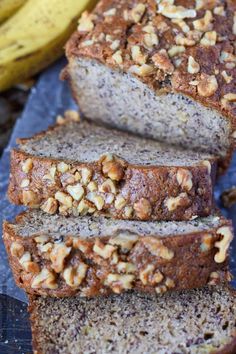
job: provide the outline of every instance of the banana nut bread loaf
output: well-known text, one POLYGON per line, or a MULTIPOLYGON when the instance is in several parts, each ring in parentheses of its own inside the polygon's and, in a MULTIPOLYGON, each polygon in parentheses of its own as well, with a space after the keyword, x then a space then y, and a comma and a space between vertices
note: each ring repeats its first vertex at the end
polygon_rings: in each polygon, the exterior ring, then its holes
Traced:
POLYGON ((235 47, 236 35, 236 2, 232 0, 186 0, 101 0, 92 14, 85 13, 79 23, 78 30, 67 44, 66 52, 69 63, 64 76, 69 79, 74 96, 84 114, 91 119, 162 141, 220 155, 223 168, 227 166, 235 146, 236 138, 236 51, 235 47))
POLYGON ((235 330, 236 304, 235 291, 219 287, 211 287, 201 289, 169 294, 159 297, 141 294, 127 293, 119 296, 115 295, 110 297, 90 299, 73 298, 61 299, 38 297, 30 297, 29 309, 31 314, 31 322, 35 354, 79 354, 83 353, 90 354, 94 353, 101 354, 141 354, 145 353, 152 354, 232 354, 236 353, 236 334, 235 330))
POLYGON ((209 284, 215 284, 230 281, 230 274, 228 270, 228 248, 233 237, 231 223, 227 220, 216 215, 185 222, 149 222, 112 219, 103 217, 85 216, 79 218, 56 215, 48 215, 36 209, 19 215, 15 223, 4 222, 4 240, 10 263, 17 285, 25 289, 28 293, 61 297, 77 295, 84 296, 95 296, 100 294, 119 293, 132 289, 160 294, 170 290, 176 290, 199 287, 209 284))
POLYGON ((53 214, 57 212, 64 215, 103 214, 116 218, 146 220, 189 220, 198 216, 208 216, 211 212, 213 204, 213 188, 216 166, 216 159, 211 155, 178 149, 151 140, 147 140, 130 134, 109 129, 83 121, 58 125, 51 129, 30 139, 22 140, 18 148, 12 151, 11 160, 11 175, 9 189, 9 200, 16 204, 23 204, 29 207, 40 207, 43 211, 53 214))

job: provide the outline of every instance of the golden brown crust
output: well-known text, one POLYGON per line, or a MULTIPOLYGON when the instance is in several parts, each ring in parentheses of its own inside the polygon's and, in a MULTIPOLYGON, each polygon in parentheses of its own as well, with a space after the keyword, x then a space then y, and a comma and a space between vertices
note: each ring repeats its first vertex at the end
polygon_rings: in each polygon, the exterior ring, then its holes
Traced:
MULTIPOLYGON (((142 236, 132 235, 128 239, 123 236, 105 235, 98 238, 81 239, 79 235, 75 238, 70 235, 63 236, 58 249, 58 242, 54 242, 53 238, 44 233, 23 237, 16 233, 13 225, 7 222, 4 223, 4 241, 15 280, 18 286, 23 288, 27 293, 34 294, 61 297, 80 295, 88 297, 107 294, 114 292, 119 293, 132 288, 140 291, 161 293, 168 291, 195 288, 210 284, 214 285, 221 282, 227 282, 230 278, 228 271, 228 260, 227 249, 223 249, 224 257, 218 262, 216 254, 222 253, 219 243, 222 239, 222 229, 231 231, 231 223, 223 218, 220 225, 209 230, 181 235, 177 235, 161 238, 157 235, 149 236, 142 236)), ((17 218, 17 222, 23 222, 24 214, 17 218)))
POLYGON ((99 161, 87 164, 64 161, 71 168, 63 173, 58 170, 58 166, 61 161, 48 158, 43 158, 29 155, 22 151, 14 149, 11 154, 11 174, 8 195, 11 202, 15 204, 21 204, 32 207, 40 207, 45 211, 53 213, 57 212, 59 207, 62 214, 71 215, 77 215, 83 211, 78 208, 81 201, 90 200, 91 212, 109 215, 116 218, 150 220, 188 220, 197 216, 206 216, 210 214, 213 206, 212 192, 215 178, 216 164, 214 160, 190 167, 153 166, 131 165, 119 159, 106 163, 99 161), (55 193, 62 192, 64 197, 68 196, 68 184, 74 185, 77 183, 74 176, 82 175, 84 169, 90 172, 89 180, 84 183, 80 200, 72 199, 67 209, 63 205, 63 200, 55 193), (91 196, 91 187, 99 191, 99 198, 91 196), (55 208, 51 211, 47 210, 53 202, 55 208), (28 169, 26 168, 28 163, 30 164, 28 169), (50 202, 48 207, 49 198, 50 202))
MULTIPOLYGON (((133 1, 101 0, 92 15, 84 16, 81 21, 79 29, 72 37, 66 47, 66 52, 69 62, 78 56, 94 59, 112 68, 132 73, 151 88, 161 93, 176 92, 186 95, 203 104, 218 111, 229 120, 231 127, 230 146, 227 158, 223 163, 222 170, 229 162, 235 147, 236 125, 236 90, 236 58, 234 45, 236 37, 235 25, 236 3, 231 0, 217 0, 199 2, 199 8, 196 8, 196 2, 192 0, 185 1, 177 0, 171 6, 167 1, 163 1, 164 5, 159 5, 153 0, 133 1), (182 13, 187 9, 193 12, 185 17, 182 13), (170 13, 172 8, 176 15, 170 13), (181 52, 175 55, 176 50, 181 52), (181 9, 178 5, 186 7, 181 9)), ((64 73, 64 77, 69 77, 69 73, 64 73)))

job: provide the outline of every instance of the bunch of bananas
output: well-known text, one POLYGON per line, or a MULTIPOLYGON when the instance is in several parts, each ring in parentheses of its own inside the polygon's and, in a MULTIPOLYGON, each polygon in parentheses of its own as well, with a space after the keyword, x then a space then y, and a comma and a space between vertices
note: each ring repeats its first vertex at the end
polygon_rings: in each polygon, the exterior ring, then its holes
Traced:
POLYGON ((22 82, 50 64, 63 54, 63 46, 71 34, 76 29, 78 18, 85 9, 90 8, 95 5, 96 0, 0 0, 0 92, 9 88, 15 84, 22 82))

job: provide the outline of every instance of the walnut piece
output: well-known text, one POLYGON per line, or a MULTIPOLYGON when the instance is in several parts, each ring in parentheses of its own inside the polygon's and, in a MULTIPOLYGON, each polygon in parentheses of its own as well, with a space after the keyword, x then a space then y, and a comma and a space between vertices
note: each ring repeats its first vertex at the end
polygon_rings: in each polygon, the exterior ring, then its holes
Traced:
POLYGON ((50 271, 46 268, 43 268, 39 274, 35 276, 31 284, 31 286, 33 289, 38 288, 42 288, 51 289, 53 290, 58 288, 58 284, 56 282, 56 277, 54 273, 55 272, 50 271))
POLYGON ((58 202, 52 197, 48 198, 41 206, 41 208, 43 211, 52 215, 56 213, 58 208, 58 202))
POLYGON ((142 220, 146 220, 151 216, 152 212, 152 208, 151 204, 148 199, 144 198, 141 198, 139 201, 134 204, 134 209, 138 218, 142 220))
POLYGON ((85 279, 88 267, 89 266, 82 262, 78 264, 80 265, 74 267, 70 266, 66 268, 65 269, 63 273, 63 277, 65 280, 66 284, 73 288, 76 288, 81 285, 82 281, 85 279))
POLYGON ((59 191, 55 193, 55 199, 59 201, 60 203, 68 208, 71 208, 72 206, 72 197, 63 192, 59 191))
POLYGON ((24 248, 23 245, 16 241, 12 243, 10 247, 10 251, 12 256, 14 256, 18 258, 22 257, 24 252, 24 248))
POLYGON ((84 189, 80 183, 79 183, 75 185, 68 185, 66 189, 67 189, 67 191, 71 196, 74 200, 79 201, 81 200, 84 194, 84 189))
POLYGON ((109 242, 110 244, 120 246, 122 252, 125 253, 126 253, 132 249, 134 245, 138 240, 139 239, 138 235, 133 234, 126 232, 120 232, 119 235, 109 239, 109 242))
POLYGON ((72 248, 71 247, 67 247, 64 243, 60 243, 58 244, 54 244, 53 248, 50 254, 50 259, 52 263, 51 266, 56 273, 61 273, 64 267, 64 263, 66 258, 70 253, 72 248))
POLYGON ((172 74, 174 71, 174 67, 172 63, 166 50, 164 49, 162 49, 152 56, 152 60, 156 67, 168 74, 172 74))
POLYGON ((105 176, 110 178, 111 180, 116 181, 118 182, 122 180, 124 176, 124 167, 120 161, 119 161, 113 160, 115 161, 106 161, 102 162, 102 171, 105 176))
POLYGON ((116 249, 116 247, 112 245, 106 244, 106 245, 102 243, 99 239, 96 239, 95 243, 93 247, 93 251, 97 254, 104 259, 109 259, 112 255, 112 254, 116 249))
POLYGON ((161 282, 163 279, 164 278, 162 274, 159 270, 156 270, 154 273, 155 268, 154 265, 148 264, 140 273, 139 275, 140 279, 144 286, 145 285, 149 284, 153 285, 161 282))
POLYGON ((190 74, 195 74, 199 72, 200 70, 200 66, 195 59, 191 56, 189 56, 188 61, 188 67, 187 69, 190 74))
POLYGON ((155 256, 160 257, 166 260, 171 260, 174 256, 174 252, 166 247, 165 245, 164 247, 162 240, 158 239, 154 237, 143 237, 141 242, 143 243, 143 244, 148 250, 151 254, 155 256))
POLYGON ((135 278, 135 276, 130 274, 126 274, 122 275, 118 274, 114 274, 110 273, 107 277, 104 283, 104 284, 108 286, 112 289, 114 293, 120 294, 122 291, 123 290, 127 290, 132 289, 132 284, 135 278))
POLYGON ((223 235, 221 240, 216 242, 214 246, 218 248, 219 250, 215 255, 214 259, 216 263, 221 263, 225 261, 227 254, 228 249, 233 238, 232 230, 227 226, 223 226, 217 230, 217 234, 223 235))
POLYGON ((23 205, 33 208, 35 208, 39 207, 40 203, 40 197, 35 192, 28 190, 23 190, 22 195, 22 199, 23 205))
POLYGON ((197 87, 199 95, 205 97, 209 97, 213 95, 217 91, 218 87, 218 83, 216 77, 213 75, 201 74, 201 78, 197 87))
POLYGON ((189 171, 185 169, 181 168, 179 168, 176 176, 178 184, 184 189, 187 189, 185 190, 189 191, 191 190, 193 186, 192 177, 192 173, 189 171))
POLYGON ((180 206, 183 206, 186 201, 188 201, 188 197, 186 193, 184 192, 182 193, 181 193, 176 197, 172 197, 168 198, 165 202, 165 204, 168 210, 169 211, 171 212, 175 210, 180 206))
POLYGON ((30 158, 27 159, 27 160, 22 163, 22 171, 25 173, 29 173, 33 166, 33 160, 30 158))
POLYGON ((94 27, 94 23, 92 21, 92 15, 87 12, 89 11, 84 11, 79 21, 78 31, 83 32, 87 32, 92 31, 94 27))

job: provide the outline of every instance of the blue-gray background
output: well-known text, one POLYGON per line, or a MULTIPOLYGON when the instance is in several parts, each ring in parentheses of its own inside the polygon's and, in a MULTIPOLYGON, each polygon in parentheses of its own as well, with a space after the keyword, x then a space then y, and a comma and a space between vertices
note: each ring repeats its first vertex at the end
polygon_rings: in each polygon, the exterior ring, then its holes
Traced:
MULTIPOLYGON (((5 195, 7 188, 9 172, 9 156, 10 150, 15 144, 16 138, 32 136, 35 133, 46 129, 55 122, 55 117, 59 114, 63 114, 64 110, 72 108, 77 108, 71 97, 67 84, 59 80, 59 74, 61 69, 66 63, 62 60, 45 72, 39 80, 35 88, 33 88, 29 99, 21 118, 17 121, 9 144, 4 153, 0 162, 0 235, 1 233, 1 224, 4 219, 12 220, 17 213, 22 209, 18 207, 10 205, 5 195)), ((16 287, 9 268, 2 240, 0 238, 0 294, 5 294, 23 301, 27 300, 24 292, 16 287)), ((218 182, 215 192, 215 196, 218 204, 221 208, 220 201, 220 196, 223 191, 230 188, 236 184, 236 155, 235 155, 231 166, 226 176, 222 177, 218 182)), ((236 278, 236 237, 231 250, 231 270, 236 278)), ((227 217, 233 219, 236 230, 236 204, 229 210, 222 209, 223 214, 227 217)), ((236 281, 232 284, 236 286, 236 281)))

